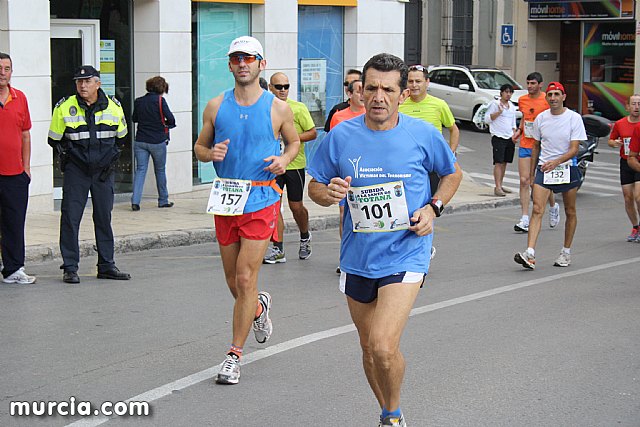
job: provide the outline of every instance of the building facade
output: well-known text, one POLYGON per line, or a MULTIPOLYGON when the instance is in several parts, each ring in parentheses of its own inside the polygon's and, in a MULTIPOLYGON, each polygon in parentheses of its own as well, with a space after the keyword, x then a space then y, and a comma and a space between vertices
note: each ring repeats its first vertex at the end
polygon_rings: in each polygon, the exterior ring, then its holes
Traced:
MULTIPOLYGON (((175 0, 0 0, 0 50, 12 56, 14 68, 12 84, 24 91, 28 98, 32 117, 32 179, 29 209, 33 211, 51 210, 61 195, 62 178, 46 139, 53 105, 62 97, 75 94, 75 88, 71 77, 74 69, 83 64, 91 64, 100 70, 103 90, 121 101, 127 117, 131 117, 133 100, 145 93, 145 80, 152 76, 163 75, 171 86, 166 98, 176 118, 177 127, 172 130, 167 159, 168 188, 171 194, 191 191, 195 185, 213 180, 213 165, 200 163, 194 158, 192 148, 201 125, 202 112, 207 102, 234 84, 227 67, 226 49, 235 36, 250 34, 262 41, 267 61, 266 79, 279 70, 286 73, 292 86, 291 96, 307 104, 318 127, 322 128, 327 111, 344 96, 342 81, 346 68, 361 68, 374 53, 386 52, 404 56, 404 2, 392 0, 228 0, 209 1, 175 0)), ((134 165, 133 159, 134 125, 129 121, 130 132, 116 173, 116 198, 127 201, 132 188, 134 165)), ((154 179, 146 179, 145 196, 155 196, 154 179)))
POLYGON ((596 113, 614 120, 625 114, 625 103, 630 95, 639 91, 639 83, 634 78, 640 67, 635 61, 639 48, 635 42, 638 26, 639 4, 634 0, 582 1, 468 0, 408 0, 419 4, 417 8, 412 4, 413 18, 407 14, 407 31, 413 31, 406 36, 411 40, 419 40, 420 56, 406 60, 426 65, 447 64, 495 66, 506 71, 523 85, 529 72, 539 71, 546 81, 562 81, 567 91, 566 105, 581 113, 596 113), (409 25, 420 14, 420 26, 409 25))

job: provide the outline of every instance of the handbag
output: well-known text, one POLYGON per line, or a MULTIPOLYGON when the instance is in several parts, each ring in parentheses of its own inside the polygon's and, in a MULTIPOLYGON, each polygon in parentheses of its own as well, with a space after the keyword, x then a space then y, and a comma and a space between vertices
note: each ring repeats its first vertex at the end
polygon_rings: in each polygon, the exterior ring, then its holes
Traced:
POLYGON ((162 105, 162 96, 160 95, 158 99, 159 105, 160 116, 162 125, 164 128, 164 132, 167 137, 167 142, 170 138, 169 133, 169 128, 167 124, 166 123, 166 119, 163 112, 162 105))

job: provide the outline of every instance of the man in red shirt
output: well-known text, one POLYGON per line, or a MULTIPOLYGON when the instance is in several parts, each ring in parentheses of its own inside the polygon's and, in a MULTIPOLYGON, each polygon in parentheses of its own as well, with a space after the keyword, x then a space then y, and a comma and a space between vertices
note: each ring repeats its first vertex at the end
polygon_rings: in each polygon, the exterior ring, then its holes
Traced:
POLYGON ((24 270, 25 252, 24 232, 28 199, 28 190, 31 179, 30 165, 31 145, 30 133, 31 123, 27 100, 24 94, 10 85, 10 81, 12 73, 12 61, 8 54, 0 52, 0 136, 0 187, 0 212, 1 248, 3 265, 2 274, 4 283, 29 284, 36 282, 36 277, 27 275, 24 270))
MULTIPOLYGON (((631 148, 631 138, 635 129, 639 127, 640 119, 640 95, 631 95, 627 104, 627 111, 629 111, 629 115, 620 119, 614 124, 609 137, 609 147, 620 148, 620 185, 622 185, 622 194, 624 197, 624 207, 632 227, 631 232, 627 238, 627 242, 640 242, 640 231, 638 228, 638 212, 640 212, 640 171, 633 170, 630 166, 633 160, 629 160, 629 155, 631 148)), ((636 149, 636 156, 639 151, 636 149)))

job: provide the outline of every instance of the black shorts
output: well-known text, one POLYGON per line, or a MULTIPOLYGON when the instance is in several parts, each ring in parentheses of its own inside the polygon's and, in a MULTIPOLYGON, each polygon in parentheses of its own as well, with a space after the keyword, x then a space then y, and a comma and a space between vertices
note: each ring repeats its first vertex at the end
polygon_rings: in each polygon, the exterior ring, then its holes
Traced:
POLYGON ((369 303, 373 301, 377 298, 379 288, 394 283, 415 283, 420 282, 422 287, 424 283, 425 273, 420 273, 403 271, 387 276, 375 279, 342 272, 340 278, 340 290, 348 296, 361 303, 369 303))
POLYGON ((568 191, 579 186, 581 181, 582 175, 578 167, 579 166, 570 166, 570 182, 562 184, 544 184, 544 172, 541 171, 540 166, 537 166, 534 184, 536 184, 553 191, 553 193, 563 193, 568 191))
POLYGON ((626 159, 620 158, 620 179, 621 185, 633 184, 640 181, 640 172, 637 172, 630 167, 626 159))
POLYGON ((515 145, 511 138, 507 139, 495 136, 492 135, 491 142, 493 149, 493 164, 500 163, 512 163, 514 157, 515 149, 515 145))
POLYGON ((287 190, 287 200, 294 202, 298 202, 302 201, 305 182, 305 169, 296 169, 294 170, 286 170, 285 174, 276 177, 276 182, 280 188, 284 190, 285 186, 287 190))

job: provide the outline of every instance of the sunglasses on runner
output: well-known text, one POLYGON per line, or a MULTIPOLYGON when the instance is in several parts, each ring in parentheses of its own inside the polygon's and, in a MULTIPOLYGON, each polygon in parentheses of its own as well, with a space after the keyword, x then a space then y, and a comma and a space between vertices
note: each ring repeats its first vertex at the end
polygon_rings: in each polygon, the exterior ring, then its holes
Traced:
POLYGON ((276 90, 280 91, 281 90, 287 90, 290 88, 290 84, 273 84, 273 86, 276 90))
POLYGON ((228 57, 231 64, 235 65, 239 65, 243 60, 246 64, 250 64, 258 60, 262 60, 263 58, 262 57, 258 55, 238 54, 234 54, 228 57))

